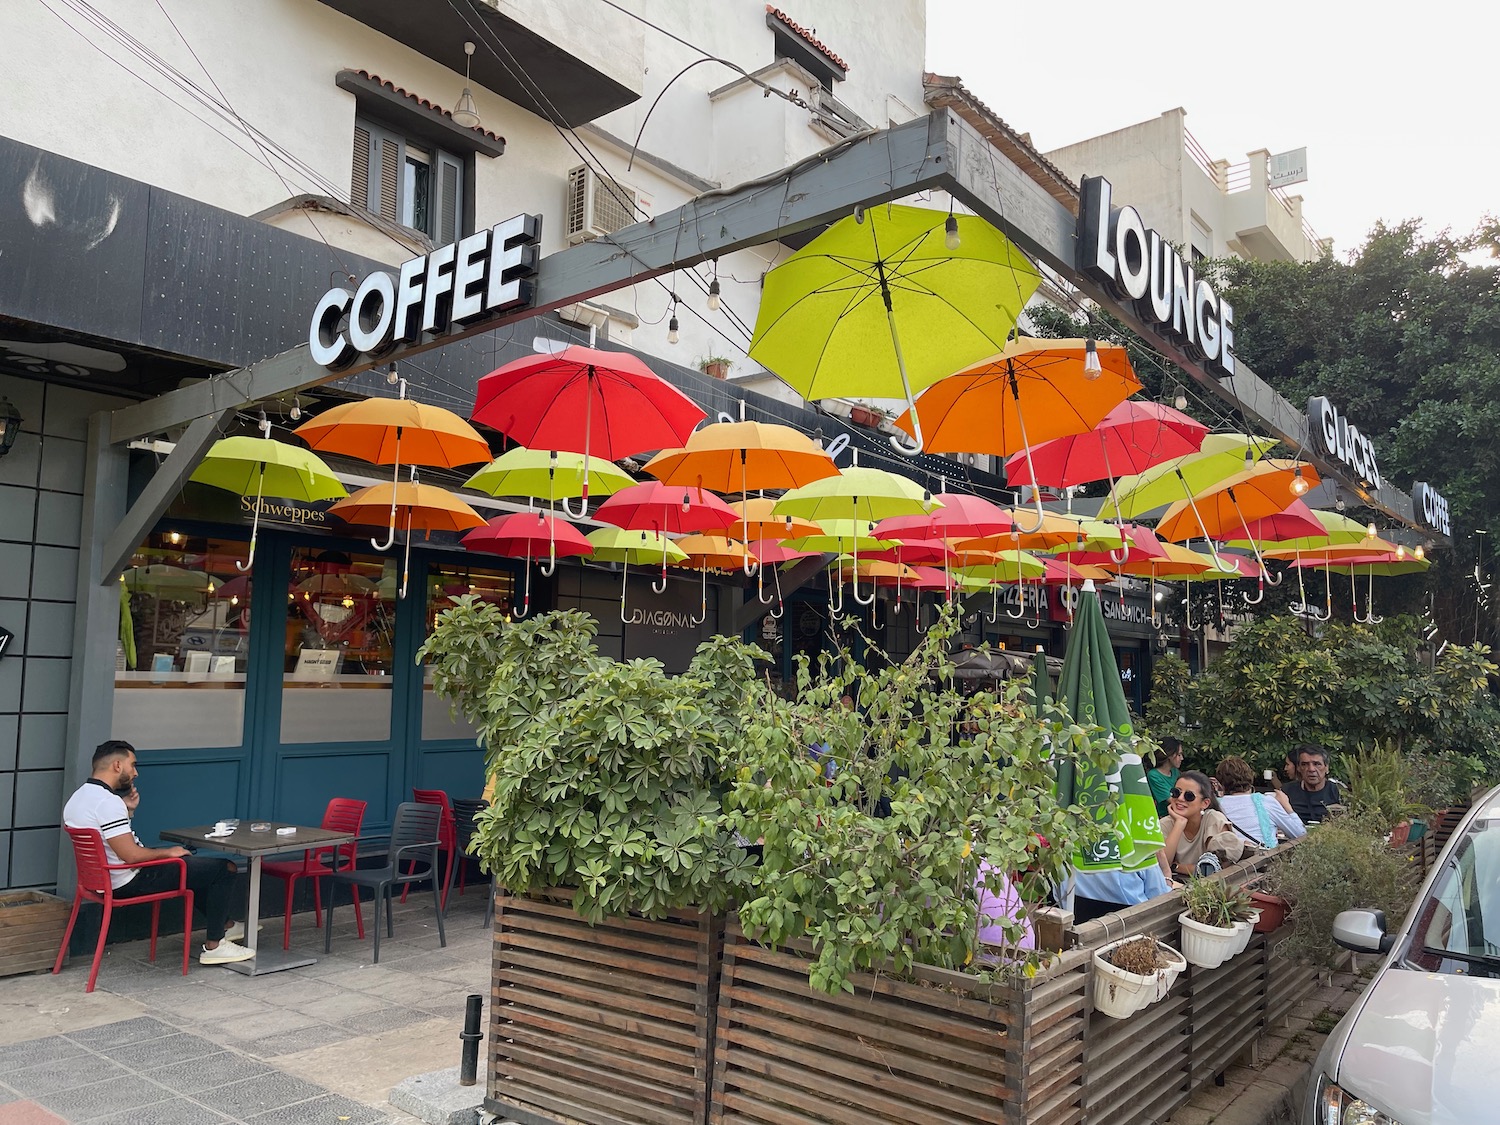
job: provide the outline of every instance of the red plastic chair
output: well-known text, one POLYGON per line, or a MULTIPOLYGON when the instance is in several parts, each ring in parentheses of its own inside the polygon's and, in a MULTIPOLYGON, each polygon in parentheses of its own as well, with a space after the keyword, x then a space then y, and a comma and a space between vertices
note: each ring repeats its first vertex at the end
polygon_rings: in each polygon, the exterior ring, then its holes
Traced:
POLYGON ((152 909, 150 960, 155 961, 161 901, 182 897, 184 901, 184 940, 182 974, 187 975, 192 945, 193 893, 187 886, 187 864, 180 858, 166 858, 145 861, 137 864, 110 864, 102 835, 98 829, 78 829, 66 827, 72 843, 78 879, 73 906, 52 972, 56 976, 60 971, 81 906, 84 901, 98 902, 104 907, 98 939, 86 988, 87 994, 94 991, 115 902, 114 891, 110 875, 111 871, 138 870, 149 867, 172 864, 178 868, 179 884, 178 889, 120 899, 121 906, 151 903, 152 909))
MULTIPOLYGON (((359 834, 367 807, 367 802, 352 799, 334 798, 327 805, 321 827, 328 830, 353 832, 355 838, 339 844, 304 850, 302 861, 263 861, 261 873, 284 880, 286 884, 283 948, 289 950, 295 882, 300 878, 312 879, 314 888, 315 926, 322 927, 321 878, 336 872, 352 870, 356 864, 359 834)), ((362 913, 356 895, 355 910, 359 939, 364 939, 362 913)))
MULTIPOLYGON (((444 869, 441 903, 444 912, 447 908, 449 892, 451 888, 454 865, 458 855, 457 826, 450 800, 446 792, 441 790, 428 790, 413 788, 413 802, 438 806, 442 810, 439 834, 439 847, 448 854, 444 869)), ((403 885, 401 901, 405 903, 410 883, 403 885)), ((461 884, 463 877, 462 864, 459 865, 461 884)))

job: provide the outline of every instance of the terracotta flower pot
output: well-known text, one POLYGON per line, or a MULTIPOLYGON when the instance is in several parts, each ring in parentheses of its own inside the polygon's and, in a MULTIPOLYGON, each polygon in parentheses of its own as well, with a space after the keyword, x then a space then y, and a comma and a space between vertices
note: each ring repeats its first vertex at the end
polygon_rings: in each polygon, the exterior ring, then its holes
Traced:
POLYGON ((1278 896, 1253 891, 1251 898, 1260 911, 1260 917, 1254 924, 1254 932, 1270 933, 1280 928, 1285 922, 1289 907, 1287 900, 1278 896))

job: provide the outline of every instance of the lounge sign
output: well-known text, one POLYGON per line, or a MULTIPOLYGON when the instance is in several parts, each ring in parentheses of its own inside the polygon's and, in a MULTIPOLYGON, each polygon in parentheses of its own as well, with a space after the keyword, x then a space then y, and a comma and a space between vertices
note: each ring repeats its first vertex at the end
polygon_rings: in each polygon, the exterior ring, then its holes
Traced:
POLYGON ((1139 315, 1166 336, 1202 358, 1210 370, 1229 378, 1235 374, 1234 337, 1234 310, 1181 256, 1159 232, 1147 228, 1135 207, 1112 208, 1112 185, 1103 177, 1083 177, 1078 228, 1078 270, 1105 284, 1118 297, 1132 301, 1139 315))
POLYGON ((1378 489, 1383 485, 1373 443, 1348 421, 1326 397, 1316 396, 1308 400, 1307 416, 1311 442, 1326 458, 1346 464, 1360 479, 1378 489))
POLYGON ((397 277, 379 270, 368 275, 355 290, 332 288, 318 302, 311 320, 308 343, 313 361, 335 371, 352 365, 362 356, 374 360, 401 344, 412 343, 532 304, 534 297, 531 281, 537 269, 541 217, 524 213, 402 264, 397 277))

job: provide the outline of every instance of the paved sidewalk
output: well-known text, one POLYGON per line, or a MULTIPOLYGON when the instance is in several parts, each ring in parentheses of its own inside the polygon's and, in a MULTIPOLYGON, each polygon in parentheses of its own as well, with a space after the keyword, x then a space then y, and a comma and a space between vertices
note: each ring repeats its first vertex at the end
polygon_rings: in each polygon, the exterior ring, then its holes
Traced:
MULTIPOLYGON (((322 956, 323 935, 309 913, 294 917, 292 947, 320 957, 313 966, 255 978, 194 962, 187 977, 181 976, 181 943, 163 935, 152 966, 146 941, 107 949, 95 993, 84 993, 89 961, 75 958, 61 975, 39 974, 0 980, 0 1125, 57 1125, 63 1121, 103 1125, 318 1125, 379 1125, 416 1120, 387 1105, 389 1088, 406 1077, 457 1065, 465 998, 473 992, 489 995, 490 935, 483 927, 484 891, 472 889, 450 898, 446 949, 440 948, 429 897, 414 892, 407 906, 396 905, 395 940, 382 940, 380 964, 370 964, 371 940, 358 941, 348 903, 338 908, 332 955, 322 956)), ((260 938, 266 946, 280 943, 280 916, 266 919, 260 938)))

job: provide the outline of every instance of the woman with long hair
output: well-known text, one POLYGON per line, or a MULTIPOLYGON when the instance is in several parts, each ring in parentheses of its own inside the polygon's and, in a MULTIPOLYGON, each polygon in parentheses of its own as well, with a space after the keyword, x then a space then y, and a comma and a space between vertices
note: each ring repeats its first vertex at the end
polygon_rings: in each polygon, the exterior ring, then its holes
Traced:
POLYGON ((1223 813, 1214 808, 1213 790, 1209 777, 1198 771, 1187 771, 1179 776, 1169 794, 1167 818, 1164 822, 1165 842, 1162 852, 1176 876, 1189 876, 1196 873, 1198 861, 1205 853, 1212 852, 1218 861, 1231 863, 1239 860, 1244 850, 1244 839, 1233 830, 1223 813))

